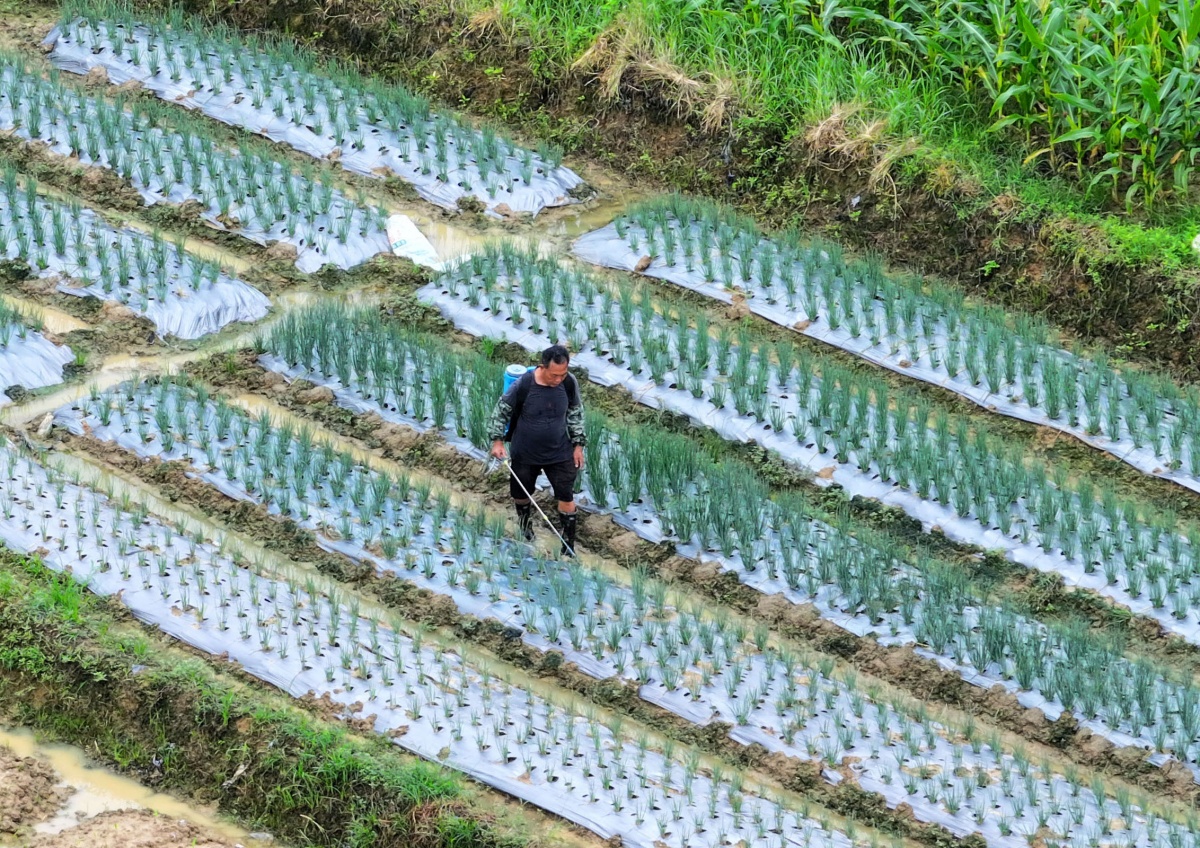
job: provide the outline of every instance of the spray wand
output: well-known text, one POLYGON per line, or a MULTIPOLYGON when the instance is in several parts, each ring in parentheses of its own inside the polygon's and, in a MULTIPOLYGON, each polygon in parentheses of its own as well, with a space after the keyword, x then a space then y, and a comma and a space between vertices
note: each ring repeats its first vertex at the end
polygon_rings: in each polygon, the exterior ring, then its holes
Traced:
MULTIPOLYGON (((506 458, 500 461, 508 471, 515 481, 516 480, 522 491, 532 504, 554 534, 562 544, 563 548, 575 559, 576 554, 572 546, 568 545, 564 538, 555 527, 553 523, 537 503, 533 496, 525 487, 523 483, 513 470, 508 459, 506 458)), ((493 464, 489 466, 489 473, 495 469, 495 458, 493 457, 493 464)))

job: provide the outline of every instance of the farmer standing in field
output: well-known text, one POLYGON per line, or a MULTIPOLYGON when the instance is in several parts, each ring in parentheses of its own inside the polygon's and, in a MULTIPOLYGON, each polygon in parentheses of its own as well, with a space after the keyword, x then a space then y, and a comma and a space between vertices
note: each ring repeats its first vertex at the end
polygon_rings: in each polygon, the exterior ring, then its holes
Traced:
POLYGON ((511 441, 510 488, 522 533, 528 542, 534 539, 531 493, 539 473, 544 472, 557 500, 564 544, 561 554, 574 555, 577 517, 573 489, 576 478, 583 464, 583 448, 586 443, 583 408, 578 383, 568 372, 569 352, 563 345, 553 345, 542 352, 539 365, 516 380, 497 402, 489 424, 489 436, 493 441, 491 455, 502 460, 506 458, 505 440, 511 441))

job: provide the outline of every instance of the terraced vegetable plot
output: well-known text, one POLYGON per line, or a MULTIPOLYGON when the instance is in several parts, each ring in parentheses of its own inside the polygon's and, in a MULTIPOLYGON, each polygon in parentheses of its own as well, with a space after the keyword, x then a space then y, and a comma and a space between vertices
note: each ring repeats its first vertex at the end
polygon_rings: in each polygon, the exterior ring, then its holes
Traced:
MULTIPOLYGON (((1046 626, 1008 607, 989 607, 964 576, 929 558, 908 562, 887 550, 887 539, 852 537, 852 529, 819 519, 806 499, 795 495, 773 499, 748 468, 706 462, 685 439, 618 424, 595 413, 588 420, 590 444, 582 485, 584 502, 651 542, 673 540, 679 552, 717 565, 759 591, 814 605, 828 619, 855 634, 871 634, 883 644, 922 644, 921 652, 959 670, 973 684, 988 687, 1001 680, 1019 692, 1022 702, 1056 716, 1072 712, 1096 731, 1119 743, 1147 745, 1163 755, 1170 750, 1194 768, 1200 763, 1192 743, 1200 729, 1199 691, 1144 662, 1129 662, 1103 640, 1085 633, 1046 626)), ((487 445, 485 420, 500 369, 478 356, 454 355, 431 338, 390 327, 370 310, 328 307, 288 316, 266 338, 263 367, 330 388, 339 404, 358 413, 371 413, 422 431, 438 430, 464 454, 479 456, 487 445)))
POLYGON ((75 203, 56 203, 39 195, 37 184, 31 179, 22 180, 15 170, 7 170, 0 194, 0 213, 7 222, 9 258, 24 262, 35 275, 59 280, 57 291, 79 297, 90 296, 122 304, 152 321, 160 335, 194 340, 238 321, 254 322, 267 315, 269 300, 247 284, 224 273, 218 264, 195 256, 157 236, 149 236, 130 228, 116 229, 106 224, 99 216, 75 203))
MULTIPOLYGON (((1017 785, 978 779, 996 770, 1011 776, 1018 767, 1011 756, 923 719, 830 674, 821 664, 775 648, 765 626, 749 632, 747 625, 685 599, 669 600, 667 586, 636 574, 627 586, 585 566, 559 567, 505 540, 504 525, 482 511, 466 512, 451 506, 448 494, 358 466, 350 455, 314 443, 313 433, 275 427, 265 415, 255 419, 222 401, 212 402, 205 391, 167 382, 127 387, 60 413, 59 421, 75 433, 117 443, 139 455, 184 461, 213 486, 237 498, 259 503, 317 532, 320 544, 408 578, 417 585, 451 597, 459 610, 517 627, 522 639, 540 651, 556 650, 585 673, 601 679, 619 677, 638 685, 640 696, 694 722, 726 721, 736 740, 836 767, 847 757, 861 758, 856 780, 893 804, 908 803, 920 819, 947 823, 961 835, 977 829, 1000 842, 1012 831, 1038 827, 1036 811, 1061 794, 1081 798, 1077 808, 1049 824, 1066 839, 1075 817, 1102 815, 1103 783, 1084 795, 1062 775, 1048 771, 1023 785, 1026 803, 1006 804, 1017 785), (902 779, 905 771, 950 759, 966 770, 935 789, 902 779), (903 740, 880 745, 894 726, 903 740)), ((1200 714, 1195 693, 1158 681, 1164 695, 1189 700, 1192 721, 1200 714)), ((808 548, 793 522, 786 544, 792 551, 808 548)), ((840 540, 831 539, 822 552, 828 555, 840 540)))
POLYGON ((1072 484, 1061 471, 1030 463, 1014 448, 944 413, 933 417, 927 402, 890 391, 887 384, 812 357, 789 345, 758 345, 726 327, 714 337, 702 312, 674 307, 628 288, 611 289, 598 279, 509 245, 477 254, 418 293, 459 326, 475 335, 499 337, 537 351, 559 337, 570 342, 592 381, 625 387, 641 403, 678 412, 732 440, 753 441, 857 495, 878 498, 959 540, 1003 551, 1024 565, 1061 574, 1071 582, 1115 599, 1189 641, 1198 641, 1200 582, 1194 580, 1199 527, 1176 528, 1171 514, 1143 515, 1114 489, 1089 479, 1072 484))
POLYGON ((118 594, 136 616, 183 641, 211 653, 227 653, 255 677, 298 696, 313 692, 328 697, 349 713, 361 702, 376 716, 374 726, 380 734, 405 726, 396 743, 423 756, 445 760, 481 781, 560 814, 606 837, 618 833, 631 845, 721 845, 729 839, 756 839, 765 845, 815 843, 843 847, 852 844, 843 832, 832 831, 735 779, 728 784, 700 772, 701 761, 663 752, 645 736, 631 736, 502 675, 400 626, 361 614, 358 605, 332 588, 322 592, 315 581, 261 574, 239 565, 203 539, 193 538, 140 512, 125 510, 108 498, 6 447, 0 450, 2 474, 0 534, 8 547, 21 551, 47 550, 42 560, 51 568, 70 571, 99 595, 118 594))
POLYGON ((1014 322, 1001 309, 967 307, 960 291, 936 286, 927 292, 922 281, 893 279, 875 263, 846 261, 837 245, 804 240, 797 232, 768 238, 750 220, 714 205, 676 197, 640 205, 609 225, 575 241, 573 254, 595 264, 632 271, 645 259, 652 260, 639 272, 727 302, 740 295, 753 313, 901 373, 944 387, 992 410, 1064 431, 1137 467, 1200 492, 1200 399, 1194 387, 1182 388, 1170 380, 1065 351, 1053 343, 1046 324, 1020 316, 1014 322))
POLYGON ((174 118, 167 108, 136 101, 128 111, 122 102, 87 96, 53 78, 44 79, 21 58, 0 57, 0 126, 27 140, 44 142, 53 152, 116 172, 139 192, 146 204, 198 202, 204 221, 215 227, 228 230, 262 245, 277 240, 296 247, 298 269, 308 272, 330 263, 346 270, 389 248, 381 214, 376 208, 359 205, 314 172, 295 173, 292 167, 267 151, 227 150, 201 122, 170 123, 174 118))
MULTIPOLYGON (((320 269, 302 305, 269 317, 271 299, 226 268, 189 252, 177 233, 147 233, 10 167, 0 187, 9 268, 61 302, 63 294, 117 303, 199 350, 185 374, 155 355, 141 374, 126 365, 4 413, 19 432, 0 445, 0 541, 128 607, 147 627, 244 668, 254 679, 423 757, 574 824, 585 844, 941 848, 969 837, 974 848, 1196 848, 1200 791, 1199 399, 1194 390, 1058 344, 1049 327, 973 304, 927 281, 903 280, 795 234, 769 235, 728 211, 678 196, 641 202, 574 242, 549 234, 536 249, 514 247, 486 215, 475 220, 489 244, 432 274, 387 258, 386 211, 355 197, 356 174, 406 179, 442 210, 472 197, 496 214, 574 203, 580 181, 548 146, 537 153, 442 113, 404 91, 322 64, 295 46, 263 43, 181 17, 157 18, 92 4, 66 8, 48 59, 0 58, 0 124, 50 162, 69 156, 134 190, 130 219, 199 220, 264 247, 278 241, 296 249, 288 285, 320 269), (490 419, 507 361, 564 342, 585 385, 587 446, 577 492, 583 515, 578 560, 515 534, 504 474, 486 467, 490 419), (993 412, 1044 425, 1179 485, 1121 486, 1073 457, 1045 453, 989 420, 993 412), (44 62, 119 84, 133 80, 155 96, 126 96, 47 71, 44 62), (287 145, 321 164, 251 139, 235 150, 212 118, 287 145), (979 410, 873 369, 876 365, 970 398, 979 410), (237 321, 254 324, 252 346, 237 350, 219 330, 237 321), (634 271, 691 291, 689 295, 613 271, 634 271), (855 363, 792 332, 852 353, 855 363), (169 521, 176 500, 189 523, 169 521)), ((73 356, 8 309, 0 310, 0 379, 36 390, 56 382, 73 356)))
POLYGON ((56 66, 81 75, 102 68, 113 83, 136 81, 162 98, 294 147, 316 158, 335 158, 345 169, 373 176, 393 174, 413 184, 424 199, 453 210, 461 198, 475 198, 491 210, 537 213, 540 209, 574 202, 569 192, 583 181, 561 163, 561 153, 546 144, 537 152, 519 147, 490 129, 478 131, 449 116, 432 113, 427 102, 399 88, 366 81, 351 72, 323 67, 288 45, 275 46, 242 39, 226 29, 215 34, 178 16, 168 22, 134 18, 117 5, 96 4, 68 10, 68 18, 48 39, 56 66))

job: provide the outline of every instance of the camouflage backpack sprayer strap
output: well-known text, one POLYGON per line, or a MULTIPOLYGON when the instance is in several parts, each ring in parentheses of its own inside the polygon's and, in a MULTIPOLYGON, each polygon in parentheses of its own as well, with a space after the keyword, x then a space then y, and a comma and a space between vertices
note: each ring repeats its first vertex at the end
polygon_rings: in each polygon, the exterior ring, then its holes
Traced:
MULTIPOLYGON (((521 413, 525 401, 530 391, 530 386, 533 381, 533 370, 532 366, 514 380, 516 391, 514 395, 512 409, 504 439, 507 443, 512 441, 516 423, 521 413)), ((512 375, 514 366, 509 366, 507 374, 512 375)))

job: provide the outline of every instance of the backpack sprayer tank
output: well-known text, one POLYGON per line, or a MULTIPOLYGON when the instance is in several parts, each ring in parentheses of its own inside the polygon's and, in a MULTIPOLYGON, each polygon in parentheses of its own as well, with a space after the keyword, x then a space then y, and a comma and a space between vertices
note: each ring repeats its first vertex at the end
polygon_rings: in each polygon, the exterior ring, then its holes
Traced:
POLYGON ((503 383, 502 394, 507 393, 512 384, 522 377, 526 372, 534 370, 535 366, 526 366, 518 364, 511 364, 506 367, 503 378, 503 383))

